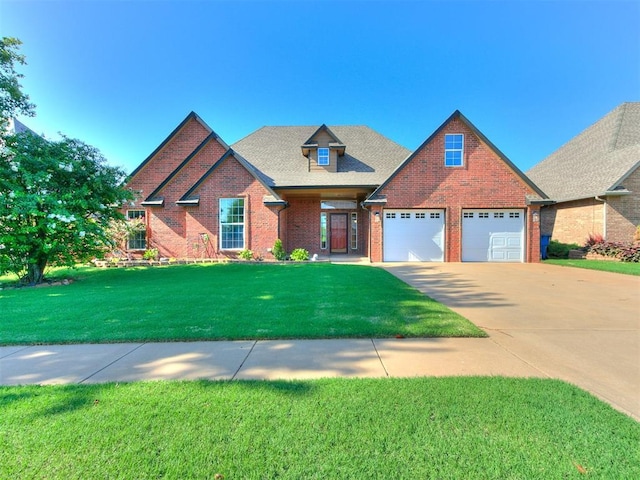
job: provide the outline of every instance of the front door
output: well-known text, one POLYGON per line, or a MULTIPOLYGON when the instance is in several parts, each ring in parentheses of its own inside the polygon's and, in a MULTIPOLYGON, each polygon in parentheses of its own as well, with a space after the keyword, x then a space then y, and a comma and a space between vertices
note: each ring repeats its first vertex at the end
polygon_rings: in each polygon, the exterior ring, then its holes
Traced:
POLYGON ((348 224, 347 219, 347 213, 343 214, 330 214, 330 251, 333 253, 347 253, 347 228, 348 224))

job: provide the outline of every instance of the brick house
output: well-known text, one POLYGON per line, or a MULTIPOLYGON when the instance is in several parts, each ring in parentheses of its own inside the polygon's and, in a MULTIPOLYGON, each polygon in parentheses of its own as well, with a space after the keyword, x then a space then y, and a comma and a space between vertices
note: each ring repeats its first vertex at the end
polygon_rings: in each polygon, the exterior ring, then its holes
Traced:
POLYGON ((127 185, 138 194, 138 200, 124 208, 128 219, 144 218, 147 230, 129 238, 129 252, 139 253, 150 247, 158 248, 161 256, 180 258, 206 258, 235 257, 242 249, 250 249, 258 258, 273 259, 270 250, 279 237, 287 251, 303 247, 313 255, 346 254, 368 257, 372 261, 501 261, 532 262, 539 261, 539 210, 549 199, 457 110, 413 153, 366 126, 319 126, 263 127, 229 147, 202 119, 192 112, 130 176, 127 185))
POLYGON ((582 245, 590 234, 602 234, 608 241, 631 242, 637 227, 640 223, 640 102, 623 103, 531 169, 528 174, 556 203, 542 207, 541 216, 542 233, 564 243, 575 243, 582 245))

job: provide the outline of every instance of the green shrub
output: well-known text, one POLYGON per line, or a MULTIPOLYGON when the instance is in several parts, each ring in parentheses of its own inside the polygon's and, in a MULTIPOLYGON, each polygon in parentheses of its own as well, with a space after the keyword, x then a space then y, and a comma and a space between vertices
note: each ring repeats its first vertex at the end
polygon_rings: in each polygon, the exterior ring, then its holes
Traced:
POLYGON ((571 250, 577 250, 581 248, 578 244, 566 244, 555 240, 551 240, 548 246, 547 251, 547 256, 550 258, 559 258, 564 259, 568 258, 569 252, 571 250))
POLYGON ((272 253, 276 259, 276 260, 281 261, 285 260, 286 256, 286 253, 282 245, 282 241, 279 239, 277 239, 272 249, 272 253))
POLYGON ((306 250, 302 248, 296 248, 291 252, 290 256, 291 260, 296 261, 305 261, 309 259, 309 252, 306 250))
POLYGON ((238 255, 239 257, 240 258, 244 260, 252 260, 253 258, 253 253, 251 250, 247 249, 242 249, 244 250, 240 251, 238 255))
POLYGON ((156 260, 158 257, 159 253, 157 248, 153 248, 145 251, 142 256, 144 260, 156 260))

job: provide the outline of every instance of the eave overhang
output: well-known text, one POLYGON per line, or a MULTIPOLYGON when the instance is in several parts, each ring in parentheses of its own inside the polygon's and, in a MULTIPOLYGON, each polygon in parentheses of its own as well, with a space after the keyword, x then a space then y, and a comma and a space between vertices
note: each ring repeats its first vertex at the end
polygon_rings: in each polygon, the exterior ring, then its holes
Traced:
POLYGON ((148 199, 140 203, 140 205, 144 206, 155 207, 160 207, 164 205, 164 198, 156 198, 154 199, 148 199))

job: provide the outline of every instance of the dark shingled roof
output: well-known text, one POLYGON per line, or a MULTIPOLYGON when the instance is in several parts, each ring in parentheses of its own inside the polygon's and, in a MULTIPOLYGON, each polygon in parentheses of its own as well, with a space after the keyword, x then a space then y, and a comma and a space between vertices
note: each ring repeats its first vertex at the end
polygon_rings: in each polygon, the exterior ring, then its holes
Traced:
POLYGON ((309 161, 302 153, 301 146, 320 128, 317 126, 265 126, 232 145, 233 149, 252 164, 261 173, 268 186, 276 188, 330 186, 379 186, 411 152, 366 126, 329 126, 330 131, 346 146, 345 154, 338 159, 338 169, 337 173, 309 171, 309 161))
POLYGON ((607 192, 624 191, 624 179, 640 165, 640 102, 628 102, 619 106, 597 122, 585 130, 530 170, 527 174, 554 201, 568 201, 605 195, 607 192))

